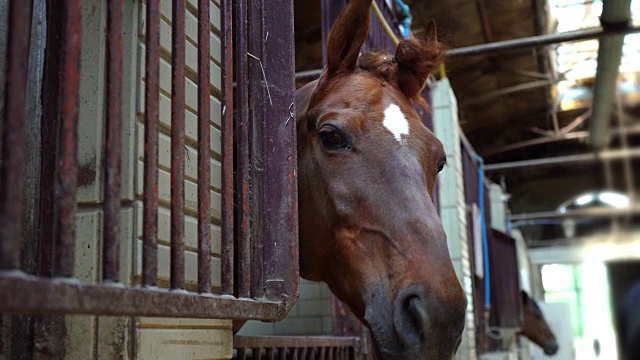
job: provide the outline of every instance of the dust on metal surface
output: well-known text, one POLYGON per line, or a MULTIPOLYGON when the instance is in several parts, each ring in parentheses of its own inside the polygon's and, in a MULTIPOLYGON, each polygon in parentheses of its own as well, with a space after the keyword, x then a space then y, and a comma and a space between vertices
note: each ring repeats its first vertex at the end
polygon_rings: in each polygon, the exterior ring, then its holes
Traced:
POLYGON ((172 289, 184 289, 185 258, 184 253, 184 221, 185 199, 184 181, 185 169, 185 51, 185 0, 173 0, 172 5, 172 90, 171 113, 172 117, 171 128, 171 242, 170 280, 172 289))
POLYGON ((198 124, 198 240, 198 293, 211 293, 211 261, 210 216, 211 216, 209 191, 210 185, 210 114, 211 116, 209 97, 211 92, 209 84, 210 68, 209 56, 210 51, 209 38, 209 26, 210 20, 209 8, 210 4, 209 0, 199 0, 198 7, 198 124))
POLYGON ((237 154, 236 173, 238 218, 236 224, 237 228, 235 245, 237 256, 236 266, 237 270, 237 296, 245 298, 250 297, 251 281, 251 249, 249 240, 251 232, 250 214, 251 210, 250 189, 250 162, 249 145, 250 139, 249 128, 250 124, 249 113, 249 77, 247 64, 248 56, 247 38, 248 34, 247 23, 248 11, 247 0, 238 0, 236 12, 237 37, 236 50, 236 106, 238 114, 237 125, 237 143, 236 148, 237 154))
POLYGON ((103 245, 103 281, 119 281, 120 247, 120 214, 122 146, 121 132, 122 122, 122 99, 123 47, 124 47, 122 18, 124 5, 123 0, 117 0, 108 2, 107 15, 107 119, 105 146, 106 157, 105 178, 103 245))
POLYGON ((20 261, 20 245, 19 241, 21 234, 20 224, 21 204, 21 186, 23 174, 22 168, 24 153, 21 149, 24 145, 26 109, 25 104, 27 85, 27 72, 30 38, 32 2, 28 1, 12 0, 9 5, 9 27, 7 55, 7 68, 5 100, 2 159, 0 174, 0 270, 9 270, 18 268, 20 261))
POLYGON ((82 25, 81 16, 82 0, 65 0, 63 4, 64 18, 62 58, 61 91, 61 128, 59 138, 59 152, 57 172, 58 185, 56 201, 57 209, 57 228, 58 234, 56 243, 53 269, 54 275, 68 278, 73 277, 75 254, 75 221, 77 204, 76 200, 78 172, 77 159, 77 130, 79 114, 80 62, 82 25))
POLYGON ((222 212, 222 240, 221 255, 222 279, 222 295, 232 295, 234 291, 234 271, 235 267, 234 256, 234 194, 233 190, 234 178, 234 161, 233 152, 234 146, 233 139, 234 125, 233 77, 233 21, 232 0, 221 0, 221 23, 222 33, 221 37, 222 49, 222 94, 221 98, 222 116, 222 198, 221 202, 222 212))
POLYGON ((160 39, 160 7, 159 0, 151 0, 147 2, 146 23, 145 84, 145 111, 144 118, 145 130, 144 159, 143 228, 142 284, 146 286, 157 286, 157 243, 158 219, 158 147, 159 99, 160 39))

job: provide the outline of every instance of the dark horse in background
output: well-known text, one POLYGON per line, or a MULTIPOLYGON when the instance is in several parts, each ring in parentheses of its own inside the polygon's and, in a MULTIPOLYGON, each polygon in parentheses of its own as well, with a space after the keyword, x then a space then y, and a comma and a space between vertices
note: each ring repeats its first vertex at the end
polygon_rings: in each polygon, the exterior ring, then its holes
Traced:
POLYGON ((546 355, 555 355, 557 352, 559 347, 555 336, 549 327, 543 315, 541 310, 535 300, 529 297, 529 296, 525 291, 521 291, 523 310, 523 325, 520 334, 526 337, 537 345, 541 347, 546 355))
POLYGON ((617 333, 619 348, 618 352, 620 360, 635 360, 640 359, 640 282, 637 282, 625 295, 617 313, 617 333))
POLYGON ((319 79, 300 88, 296 95, 298 158, 300 247, 300 272, 305 279, 326 282, 332 291, 371 331, 374 357, 386 360, 451 359, 459 346, 464 325, 467 301, 453 267, 443 226, 431 199, 437 174, 445 164, 444 146, 421 121, 413 106, 426 105, 420 94, 430 73, 441 59, 442 49, 436 39, 435 25, 431 24, 423 39, 411 38, 400 42, 394 54, 381 52, 359 55, 369 27, 371 0, 352 0, 334 23, 327 44, 327 65, 319 79))

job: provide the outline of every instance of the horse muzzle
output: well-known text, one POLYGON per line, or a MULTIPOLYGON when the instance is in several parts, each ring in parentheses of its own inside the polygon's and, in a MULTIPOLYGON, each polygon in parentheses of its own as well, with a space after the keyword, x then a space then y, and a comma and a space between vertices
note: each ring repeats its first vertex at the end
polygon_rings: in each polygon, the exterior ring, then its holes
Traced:
POLYGON ((439 299, 428 294, 423 285, 417 284, 406 287, 399 292, 392 304, 391 328, 383 326, 378 326, 374 318, 369 322, 373 337, 375 359, 394 360, 436 360, 452 359, 460 343, 465 318, 466 298, 458 299, 448 303, 443 299, 439 299))
POLYGON ((548 342, 544 345, 543 350, 546 355, 555 355, 557 352, 559 348, 559 347, 556 341, 552 341, 548 342))

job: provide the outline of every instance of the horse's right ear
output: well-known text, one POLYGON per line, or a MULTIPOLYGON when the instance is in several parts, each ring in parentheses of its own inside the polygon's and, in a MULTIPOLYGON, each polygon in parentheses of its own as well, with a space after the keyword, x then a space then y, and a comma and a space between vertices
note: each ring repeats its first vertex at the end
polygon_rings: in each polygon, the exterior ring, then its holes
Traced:
POLYGON ((419 95, 424 87, 428 77, 440 63, 442 61, 443 49, 442 44, 437 41, 437 34, 435 21, 430 20, 424 33, 420 38, 412 37, 402 40, 396 48, 395 59, 398 66, 397 84, 401 91, 410 99, 419 99, 419 95))
POLYGON ((327 45, 327 68, 329 76, 339 73, 353 70, 356 66, 360 50, 368 34, 370 19, 370 9, 372 0, 351 0, 347 7, 340 14, 333 26, 329 35, 327 45))
POLYGON ((521 290, 521 294, 523 303, 527 301, 529 297, 527 293, 523 290, 521 290))

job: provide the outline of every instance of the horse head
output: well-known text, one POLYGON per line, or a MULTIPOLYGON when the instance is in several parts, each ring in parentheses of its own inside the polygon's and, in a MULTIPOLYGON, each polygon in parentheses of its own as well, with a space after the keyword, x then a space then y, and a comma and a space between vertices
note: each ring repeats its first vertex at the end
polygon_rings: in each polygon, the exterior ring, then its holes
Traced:
POLYGON ((355 315, 371 330, 374 352, 380 359, 451 359, 460 343, 467 301, 453 267, 443 227, 431 198, 437 174, 445 164, 445 153, 442 144, 420 119, 413 105, 426 105, 420 96, 428 76, 443 54, 435 33, 435 25, 431 22, 424 38, 401 40, 394 54, 381 52, 358 55, 368 32, 371 0, 352 0, 342 12, 332 28, 327 45, 328 63, 319 79, 300 88, 296 95, 298 158, 301 275, 307 279, 326 282, 335 295, 348 305, 355 315))
POLYGON ((521 291, 522 302, 523 306, 523 324, 521 334, 528 338, 533 342, 542 348, 546 355, 553 355, 557 353, 558 349, 558 344, 555 336, 549 327, 538 305, 525 291, 521 291))

